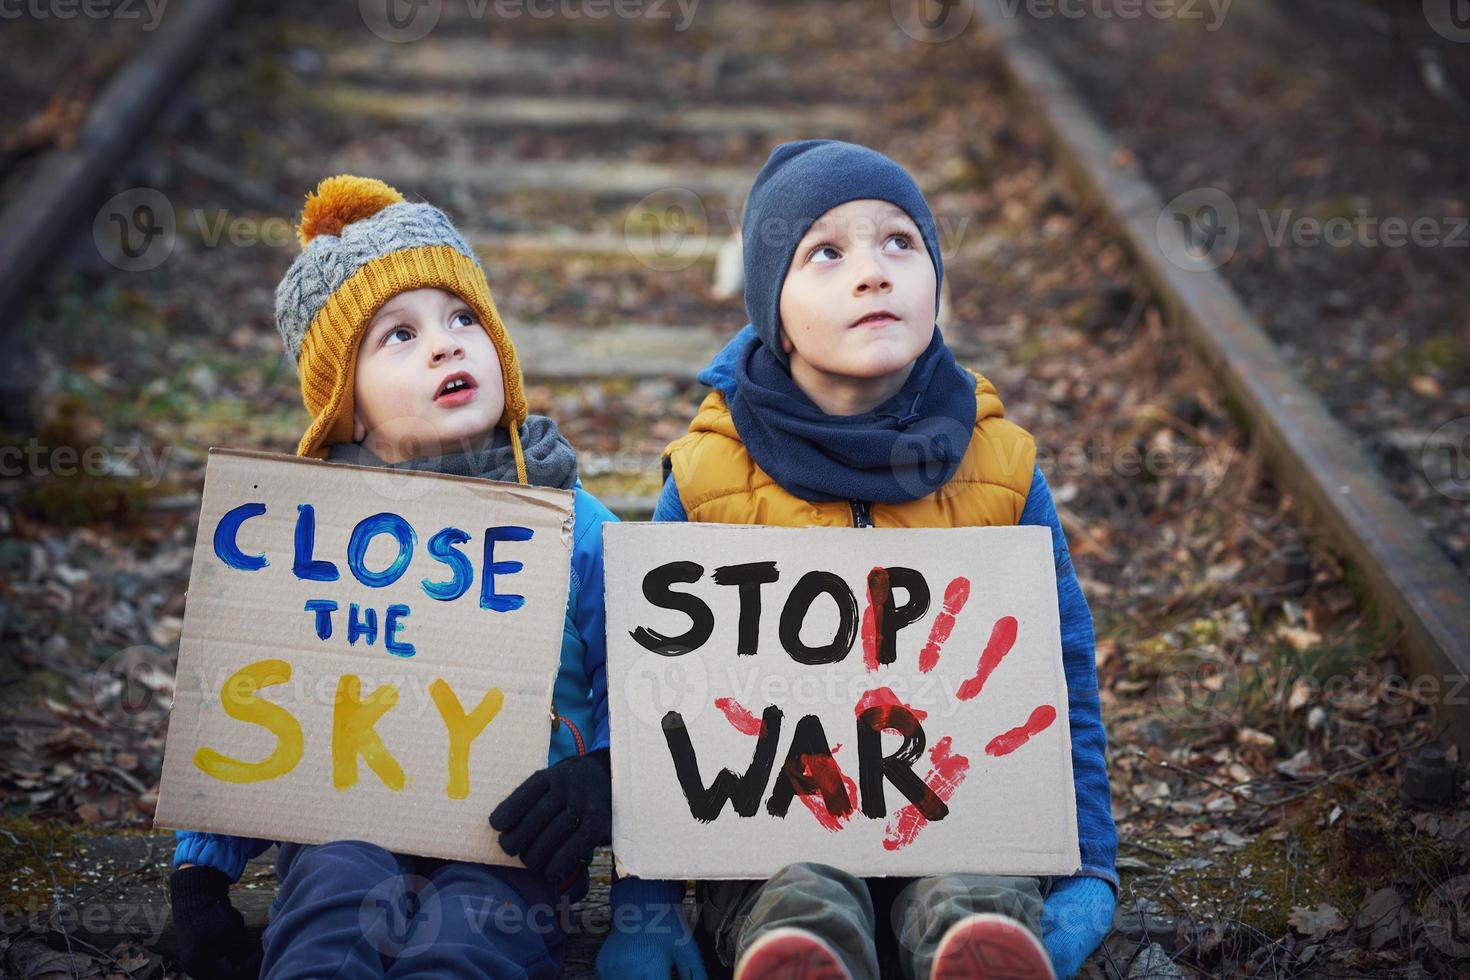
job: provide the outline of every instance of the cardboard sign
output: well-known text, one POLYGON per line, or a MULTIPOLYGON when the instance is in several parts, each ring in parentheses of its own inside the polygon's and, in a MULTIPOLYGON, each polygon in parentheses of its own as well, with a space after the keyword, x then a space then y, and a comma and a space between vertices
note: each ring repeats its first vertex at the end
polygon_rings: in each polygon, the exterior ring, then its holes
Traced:
POLYGON ((796 861, 824 862, 864 876, 966 873, 1071 874, 1080 864, 1055 576, 1049 529, 1038 527, 938 529, 802 529, 681 524, 619 524, 605 527, 610 718, 612 739, 615 853, 627 873, 653 878, 760 878, 796 861))
POLYGON ((350 466, 264 453, 210 450, 155 825, 309 843, 361 838, 394 851, 487 863, 519 863, 500 850, 487 816, 505 795, 547 762, 551 691, 559 661, 568 590, 573 493, 433 474, 350 466))

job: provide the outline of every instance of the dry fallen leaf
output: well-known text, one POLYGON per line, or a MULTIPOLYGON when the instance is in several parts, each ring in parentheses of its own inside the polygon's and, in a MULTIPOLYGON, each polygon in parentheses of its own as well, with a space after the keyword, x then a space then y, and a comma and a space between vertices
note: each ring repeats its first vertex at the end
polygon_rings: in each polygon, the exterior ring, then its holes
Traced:
POLYGON ((1438 399, 1444 396, 1443 387, 1437 379, 1429 375, 1415 375, 1409 379, 1409 386, 1412 391, 1425 398, 1438 399))
POLYGON ((1363 903, 1355 919, 1356 928, 1369 931, 1368 943, 1371 948, 1378 949, 1398 938, 1402 930, 1404 901, 1396 889, 1390 886, 1379 889, 1369 894, 1363 903))
POLYGON ((1294 779, 1301 779, 1309 776, 1321 774, 1321 770, 1315 762, 1309 750, 1303 749, 1287 760, 1277 763, 1276 768, 1278 772, 1294 779))
POLYGON ((1276 744, 1276 739, 1268 733, 1249 727, 1241 727, 1237 733, 1237 739, 1240 743, 1255 746, 1266 749, 1273 749, 1276 744))
POLYGON ((1293 912, 1288 919, 1289 924, 1304 936, 1311 938, 1319 938, 1324 935, 1342 931, 1348 928, 1348 922, 1335 907, 1327 903, 1319 903, 1315 910, 1293 905, 1293 912))
POLYGON ((1322 642, 1322 634, 1303 628, 1283 625, 1278 628, 1278 635, 1296 650, 1301 653, 1318 645, 1322 642))
POLYGON ((1287 701, 1288 711, 1294 713, 1312 700, 1314 691, 1312 684, 1300 678, 1293 685, 1287 701))

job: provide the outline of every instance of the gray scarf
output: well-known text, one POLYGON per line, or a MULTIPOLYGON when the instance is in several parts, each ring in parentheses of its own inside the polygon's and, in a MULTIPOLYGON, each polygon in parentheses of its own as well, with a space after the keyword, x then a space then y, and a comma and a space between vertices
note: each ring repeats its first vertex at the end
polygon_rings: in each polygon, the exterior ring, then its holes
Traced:
MULTIPOLYGON (((360 444, 349 442, 330 446, 328 459, 333 462, 423 472, 431 472, 517 483, 516 467, 508 430, 497 426, 489 446, 425 457, 389 464, 360 444)), ((520 431, 524 459, 530 485, 572 489, 577 477, 576 451, 560 433, 555 422, 546 416, 529 415, 520 431)))

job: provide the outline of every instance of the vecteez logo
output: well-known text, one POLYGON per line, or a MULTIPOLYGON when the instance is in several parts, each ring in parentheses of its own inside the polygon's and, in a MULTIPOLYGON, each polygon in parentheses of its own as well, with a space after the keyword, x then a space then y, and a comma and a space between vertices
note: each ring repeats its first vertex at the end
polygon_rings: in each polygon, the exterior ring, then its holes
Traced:
POLYGON ((1470 42, 1470 0, 1423 0, 1423 11, 1426 20, 1434 31, 1447 40, 1457 43, 1470 42))
POLYGON ((912 39, 925 42, 941 42, 955 38, 965 30, 973 18, 975 10, 975 0, 890 0, 890 11, 895 24, 912 39))
POLYGON ((136 187, 122 192, 109 199, 96 214, 93 225, 93 239, 100 255, 115 268, 127 272, 149 271, 161 265, 173 252, 177 238, 175 213, 170 201, 162 192, 154 188, 136 187))
POLYGON ((438 24, 443 12, 442 0, 359 0, 359 12, 364 23, 376 36, 393 43, 408 43, 422 39, 430 33, 438 24))

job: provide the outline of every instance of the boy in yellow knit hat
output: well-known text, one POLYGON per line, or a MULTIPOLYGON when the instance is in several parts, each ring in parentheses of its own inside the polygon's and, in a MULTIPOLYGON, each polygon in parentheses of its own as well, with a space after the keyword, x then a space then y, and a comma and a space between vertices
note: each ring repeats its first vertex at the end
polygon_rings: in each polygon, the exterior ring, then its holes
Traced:
POLYGON ((505 852, 522 857, 525 869, 404 856, 361 841, 281 845, 276 864, 280 885, 261 947, 248 940, 227 888, 271 841, 179 831, 171 891, 183 965, 194 976, 550 977, 559 972, 564 936, 558 911, 586 892, 589 855, 609 836, 611 818, 600 526, 614 515, 579 486, 574 452, 549 418, 528 415, 520 367, 474 253, 441 210, 411 201, 380 181, 342 175, 323 181, 307 201, 298 232, 303 248, 277 289, 278 330, 299 367, 303 399, 313 418, 297 449, 299 455, 363 465, 439 472, 575 490, 575 524, 570 586, 547 767, 532 775, 488 816, 505 852))

